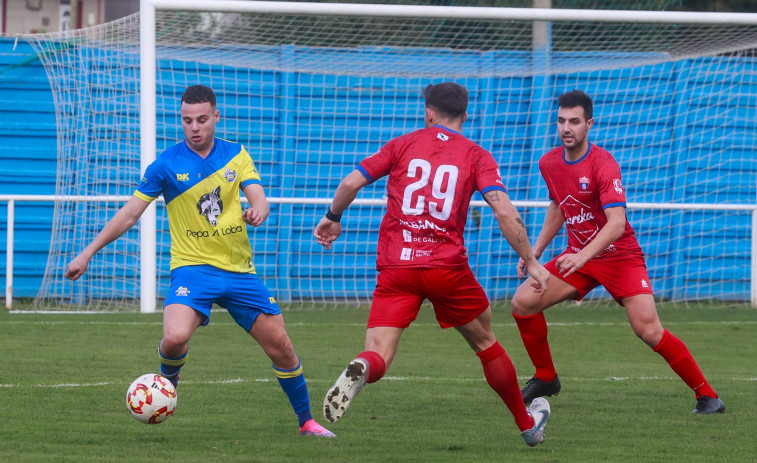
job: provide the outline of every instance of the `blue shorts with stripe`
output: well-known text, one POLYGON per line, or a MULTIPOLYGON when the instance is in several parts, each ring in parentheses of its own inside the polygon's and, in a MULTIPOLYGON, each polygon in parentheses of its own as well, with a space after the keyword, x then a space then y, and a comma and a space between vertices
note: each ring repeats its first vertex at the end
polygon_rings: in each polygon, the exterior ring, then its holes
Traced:
POLYGON ((204 315, 205 319, 202 325, 207 325, 210 318, 210 311, 214 303, 226 309, 232 317, 245 331, 249 331, 258 315, 262 313, 276 315, 282 313, 275 299, 268 289, 256 274, 231 272, 223 270, 207 265, 178 267, 170 272, 171 286, 163 307, 173 304, 182 304, 190 307, 204 315))

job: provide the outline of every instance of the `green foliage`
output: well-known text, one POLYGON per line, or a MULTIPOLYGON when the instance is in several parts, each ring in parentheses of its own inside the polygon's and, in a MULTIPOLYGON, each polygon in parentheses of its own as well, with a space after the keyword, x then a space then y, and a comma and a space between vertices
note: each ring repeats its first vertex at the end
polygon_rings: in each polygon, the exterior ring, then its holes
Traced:
MULTIPOLYGON (((508 411, 483 380, 480 363, 455 330, 439 330, 428 307, 404 334, 398 355, 386 378, 365 388, 342 421, 327 426, 340 436, 332 440, 300 437, 294 416, 264 354, 224 311, 214 312, 210 325, 197 331, 179 389, 177 414, 164 423, 148 427, 131 418, 124 404, 125 389, 140 374, 157 370, 157 344, 161 334, 161 314, 44 315, 0 313, 0 396, 3 404, 0 449, 3 461, 42 462, 244 461, 249 462, 477 462, 481 461, 582 462, 751 462, 757 454, 757 429, 754 425, 755 382, 753 361, 757 356, 757 309, 660 308, 662 323, 686 342, 705 373, 728 407, 725 416, 691 416, 694 396, 657 355, 635 338, 620 307, 566 304, 547 311, 554 357, 563 383, 563 392, 550 400, 553 412, 544 445, 531 449, 523 443, 508 411)), ((351 358, 362 350, 366 310, 321 310, 286 312, 287 328, 305 367, 316 418, 324 424, 319 407, 324 393, 351 358)), ((533 373, 506 305, 494 308, 494 331, 514 361, 522 383, 533 373)))

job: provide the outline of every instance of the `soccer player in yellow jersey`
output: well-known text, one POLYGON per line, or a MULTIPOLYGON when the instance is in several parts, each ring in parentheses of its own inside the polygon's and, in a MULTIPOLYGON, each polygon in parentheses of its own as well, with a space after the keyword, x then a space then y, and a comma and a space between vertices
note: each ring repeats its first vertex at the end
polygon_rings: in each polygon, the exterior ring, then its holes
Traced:
POLYGON ((260 177, 250 156, 242 145, 215 137, 215 127, 220 118, 213 89, 202 85, 187 87, 182 97, 180 111, 184 140, 164 151, 147 169, 133 196, 108 223, 92 242, 69 264, 65 277, 75 281, 84 273, 92 256, 131 228, 154 199, 163 193, 169 220, 171 243, 171 285, 163 310, 163 335, 159 348, 161 374, 177 385, 180 371, 186 360, 189 340, 197 328, 208 324, 212 303, 226 308, 235 321, 257 341, 271 360, 274 372, 298 417, 301 434, 328 437, 336 436, 314 421, 311 413, 308 389, 300 361, 288 336, 280 309, 275 299, 256 274, 245 224, 258 227, 268 218, 269 208, 260 177), (251 206, 242 212, 240 189, 251 206))

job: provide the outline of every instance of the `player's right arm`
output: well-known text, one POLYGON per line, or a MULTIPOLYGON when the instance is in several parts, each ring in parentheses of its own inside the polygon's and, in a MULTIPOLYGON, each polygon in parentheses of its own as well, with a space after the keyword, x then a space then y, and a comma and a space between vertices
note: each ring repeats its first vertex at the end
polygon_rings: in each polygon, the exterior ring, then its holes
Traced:
MULTIPOLYGON (((330 208, 331 213, 336 216, 340 216, 354 200, 361 189, 371 183, 360 171, 356 169, 345 177, 340 183, 334 195, 330 208)), ((342 229, 339 221, 331 220, 323 216, 313 232, 317 242, 322 245, 328 250, 333 242, 341 235, 342 229)))
POLYGON ((100 250, 121 236, 134 225, 135 225, 150 203, 140 198, 134 196, 127 202, 105 226, 90 244, 68 264, 65 277, 71 280, 76 280, 84 274, 88 266, 90 259, 100 250))
MULTIPOLYGON (((550 201, 545 217, 544 222, 536 241, 532 248, 534 254, 537 259, 541 257, 544 251, 561 229, 564 223, 564 218, 560 209, 555 201, 550 201)), ((527 274, 525 262, 520 258, 517 268, 518 277, 522 278, 527 274)))

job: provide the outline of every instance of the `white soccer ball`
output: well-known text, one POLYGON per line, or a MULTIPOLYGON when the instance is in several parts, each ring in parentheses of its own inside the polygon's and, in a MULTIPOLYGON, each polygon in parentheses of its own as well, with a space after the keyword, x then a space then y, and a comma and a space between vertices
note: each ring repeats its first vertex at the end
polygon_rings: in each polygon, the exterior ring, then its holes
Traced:
POLYGON ((173 384, 163 376, 151 373, 143 375, 136 379, 129 387, 126 394, 126 405, 134 418, 146 424, 155 424, 163 422, 174 413, 177 403, 177 392, 173 384))

